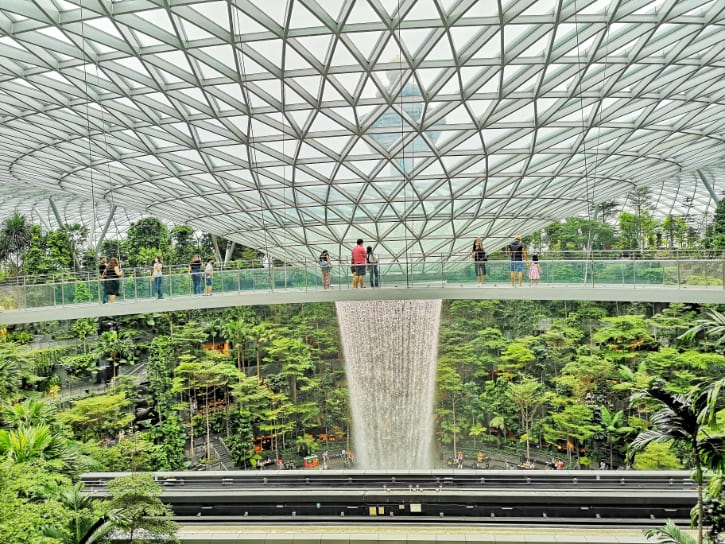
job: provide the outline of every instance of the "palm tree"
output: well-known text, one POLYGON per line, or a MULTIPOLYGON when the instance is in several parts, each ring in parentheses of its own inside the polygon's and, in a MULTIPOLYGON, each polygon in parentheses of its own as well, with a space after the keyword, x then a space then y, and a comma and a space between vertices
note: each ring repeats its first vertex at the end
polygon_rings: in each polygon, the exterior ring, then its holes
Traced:
POLYGON ((613 436, 621 436, 625 434, 633 432, 635 428, 629 427, 624 425, 624 414, 623 410, 615 411, 611 411, 604 405, 600 411, 600 418, 602 427, 605 432, 607 440, 607 444, 609 449, 609 467, 614 469, 613 462, 613 448, 615 440, 613 436))
POLYGON ((27 223, 26 218, 16 212, 13 216, 6 219, 0 228, 0 260, 7 260, 10 265, 10 273, 16 275, 20 273, 22 259, 21 258, 23 252, 30 246, 31 240, 31 225, 27 223))
POLYGON ((274 338, 274 332, 269 327, 268 323, 260 323, 252 327, 251 336, 255 342, 257 373, 258 382, 261 382, 261 345, 270 343, 274 338))
POLYGON ((55 498, 74 514, 70 519, 65 530, 52 526, 45 525, 41 527, 43 535, 52 538, 59 540, 64 544, 91 544, 98 543, 115 528, 114 515, 113 511, 107 515, 96 518, 93 511, 93 501, 92 497, 84 493, 82 484, 77 484, 69 488, 61 489, 55 498))
POLYGON ((716 346, 725 341, 725 315, 714 309, 705 307, 703 310, 703 317, 696 320, 696 325, 692 327, 677 338, 689 342, 690 342, 702 331, 706 337, 714 337, 716 346))
POLYGON ((33 362, 27 349, 11 342, 0 342, 0 398, 7 400, 17 396, 21 388, 22 379, 30 377, 30 371, 33 367, 33 362))
POLYGON ((237 368, 240 372, 244 371, 246 375, 246 363, 244 359, 244 350, 246 342, 250 339, 251 331, 251 327, 243 319, 227 321, 221 328, 221 333, 225 341, 232 343, 236 359, 237 368))
POLYGON ((0 454, 5 455, 14 462, 19 463, 42 459, 49 460, 62 458, 67 451, 65 441, 57 434, 53 432, 45 424, 35 426, 22 426, 12 430, 0 429, 0 454))
MULTIPOLYGON (((709 433, 711 421, 706 418, 711 412, 711 407, 707 404, 712 400, 717 405, 718 397, 711 395, 714 384, 702 387, 695 387, 686 395, 668 392, 660 383, 655 383, 641 393, 632 396, 632 402, 650 398, 661 406, 652 416, 650 421, 653 428, 638 435, 630 446, 630 460, 650 443, 671 441, 679 445, 690 453, 694 470, 693 479, 697 486, 697 502, 695 510, 697 521, 697 544, 703 544, 703 492, 705 480, 704 474, 706 469, 725 469, 725 435, 709 433)), ((724 380, 719 380, 716 385, 724 380)))
POLYGON ((55 409, 47 403, 33 399, 26 399, 25 401, 3 407, 0 413, 6 426, 14 428, 24 426, 44 424, 49 425, 53 423, 55 413, 55 409))
POLYGON ((643 531, 643 533, 647 539, 656 538, 659 544, 696 544, 696 540, 681 530, 672 520, 668 520, 663 528, 651 529, 643 531))

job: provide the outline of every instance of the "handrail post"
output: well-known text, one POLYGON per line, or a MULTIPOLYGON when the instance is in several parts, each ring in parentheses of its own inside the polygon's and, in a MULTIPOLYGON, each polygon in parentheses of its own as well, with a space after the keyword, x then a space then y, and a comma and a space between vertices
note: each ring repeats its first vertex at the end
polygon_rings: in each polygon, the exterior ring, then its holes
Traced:
POLYGON ((60 289, 61 287, 61 306, 65 306, 64 295, 64 282, 65 282, 64 278, 61 278, 60 289))
POLYGON ((309 287, 308 272, 307 263, 307 259, 305 256, 303 263, 304 268, 305 286, 305 292, 307 292, 309 287))

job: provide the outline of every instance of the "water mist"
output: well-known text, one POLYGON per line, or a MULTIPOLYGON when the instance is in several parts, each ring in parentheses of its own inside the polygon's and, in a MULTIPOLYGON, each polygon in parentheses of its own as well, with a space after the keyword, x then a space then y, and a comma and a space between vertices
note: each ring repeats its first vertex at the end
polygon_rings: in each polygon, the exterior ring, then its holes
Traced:
POLYGON ((425 469, 433 467, 433 416, 438 336, 441 305, 441 300, 382 300, 374 301, 337 302, 336 307, 341 331, 352 414, 353 446, 358 468, 387 469, 425 469))

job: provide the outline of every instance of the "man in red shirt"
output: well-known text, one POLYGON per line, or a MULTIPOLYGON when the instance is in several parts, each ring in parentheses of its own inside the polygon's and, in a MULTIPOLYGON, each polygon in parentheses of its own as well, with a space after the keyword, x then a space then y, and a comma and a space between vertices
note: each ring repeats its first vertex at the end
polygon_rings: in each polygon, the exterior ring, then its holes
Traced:
POLYGON ((353 288, 363 288, 366 274, 366 251, 363 245, 363 240, 358 238, 357 244, 352 250, 352 260, 351 260, 353 275, 353 288))

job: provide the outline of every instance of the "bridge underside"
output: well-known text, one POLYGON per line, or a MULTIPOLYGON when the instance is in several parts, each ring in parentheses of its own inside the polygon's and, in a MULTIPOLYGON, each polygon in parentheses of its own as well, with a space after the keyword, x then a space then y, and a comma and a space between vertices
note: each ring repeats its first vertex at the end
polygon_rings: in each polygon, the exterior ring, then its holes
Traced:
POLYGON ((447 285, 416 284, 408 287, 392 286, 379 288, 324 290, 288 289, 217 293, 209 297, 185 295, 160 299, 136 299, 132 301, 117 300, 114 304, 81 303, 64 306, 39 307, 20 310, 8 310, 0 313, 0 323, 5 325, 107 316, 152 313, 197 309, 208 309, 241 306, 368 300, 446 299, 487 300, 577 300, 631 302, 665 302, 725 304, 725 290, 721 287, 658 287, 638 286, 598 287, 561 284, 514 288, 507 285, 488 284, 480 287, 447 285))

